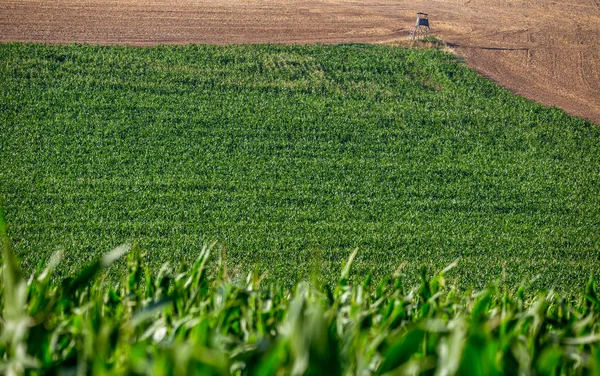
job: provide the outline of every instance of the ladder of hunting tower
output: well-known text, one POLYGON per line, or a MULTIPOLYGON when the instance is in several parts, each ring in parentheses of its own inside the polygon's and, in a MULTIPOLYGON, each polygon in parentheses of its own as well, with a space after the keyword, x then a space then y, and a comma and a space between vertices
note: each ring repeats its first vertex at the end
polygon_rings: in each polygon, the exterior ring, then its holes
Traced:
POLYGON ((417 15, 417 19, 413 30, 410 34, 410 38, 413 40, 417 39, 418 40, 423 36, 427 36, 430 30, 428 18, 428 14, 419 12, 417 15))

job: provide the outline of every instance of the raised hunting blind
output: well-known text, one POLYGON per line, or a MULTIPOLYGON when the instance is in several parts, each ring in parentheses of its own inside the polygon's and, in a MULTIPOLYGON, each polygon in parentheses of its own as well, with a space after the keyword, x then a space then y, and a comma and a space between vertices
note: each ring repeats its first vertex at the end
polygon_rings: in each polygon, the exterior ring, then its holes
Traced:
POLYGON ((430 31, 429 21, 428 18, 428 14, 420 12, 417 12, 417 19, 413 30, 410 34, 410 38, 413 40, 418 40, 428 35, 430 31))

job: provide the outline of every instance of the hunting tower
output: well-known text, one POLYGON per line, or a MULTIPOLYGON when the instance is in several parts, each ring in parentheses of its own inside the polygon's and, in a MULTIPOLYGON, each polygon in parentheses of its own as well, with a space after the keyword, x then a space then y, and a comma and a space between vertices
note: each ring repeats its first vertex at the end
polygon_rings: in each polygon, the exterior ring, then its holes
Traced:
POLYGON ((422 37, 426 37, 429 34, 430 30, 428 16, 428 14, 419 12, 417 15, 417 19, 413 30, 410 34, 410 38, 413 40, 418 40, 422 37))

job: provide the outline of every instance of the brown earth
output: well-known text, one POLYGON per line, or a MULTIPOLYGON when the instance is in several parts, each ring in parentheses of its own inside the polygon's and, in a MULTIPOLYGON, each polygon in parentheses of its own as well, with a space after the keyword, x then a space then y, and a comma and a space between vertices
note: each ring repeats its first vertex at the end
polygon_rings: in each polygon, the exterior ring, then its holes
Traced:
POLYGON ((334 43, 345 42, 402 43, 411 31, 418 11, 429 13, 433 33, 446 42, 456 54, 463 57, 469 66, 516 93, 545 104, 560 107, 568 112, 600 123, 600 0, 395 0, 367 0, 361 1, 339 0, 28 0, 0 0, 0 41, 13 41, 62 43, 79 42, 106 44, 146 45, 180 43, 334 43))

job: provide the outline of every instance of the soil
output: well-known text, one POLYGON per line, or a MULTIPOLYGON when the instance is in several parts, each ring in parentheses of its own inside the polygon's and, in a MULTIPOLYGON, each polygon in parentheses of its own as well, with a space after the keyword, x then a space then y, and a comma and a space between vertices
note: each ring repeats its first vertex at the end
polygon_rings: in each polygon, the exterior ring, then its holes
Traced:
POLYGON ((515 93, 547 105, 560 107, 569 113, 600 123, 600 0, 398 0, 394 1, 382 0, 168 0, 0 0, 0 42, 18 41, 29 42, 145 45, 193 43, 229 44, 234 43, 334 43, 357 42, 404 44, 419 12, 428 12, 433 33, 442 40, 471 67, 515 93))

